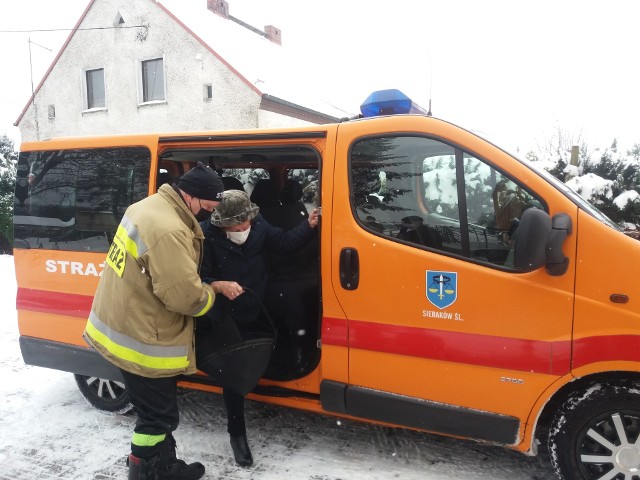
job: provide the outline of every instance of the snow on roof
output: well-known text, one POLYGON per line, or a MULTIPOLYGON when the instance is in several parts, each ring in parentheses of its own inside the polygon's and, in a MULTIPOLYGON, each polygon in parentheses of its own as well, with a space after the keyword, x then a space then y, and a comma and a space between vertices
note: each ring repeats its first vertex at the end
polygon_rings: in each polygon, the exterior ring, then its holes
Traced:
MULTIPOLYGON (((296 71, 296 61, 283 46, 276 44, 267 38, 249 28, 213 12, 208 9, 206 0, 156 0, 160 5, 178 20, 220 58, 236 71, 261 94, 266 94, 337 118, 344 117, 347 113, 314 96, 314 92, 306 90, 302 72, 296 71)), ((261 31, 261 27, 251 26, 261 31)))

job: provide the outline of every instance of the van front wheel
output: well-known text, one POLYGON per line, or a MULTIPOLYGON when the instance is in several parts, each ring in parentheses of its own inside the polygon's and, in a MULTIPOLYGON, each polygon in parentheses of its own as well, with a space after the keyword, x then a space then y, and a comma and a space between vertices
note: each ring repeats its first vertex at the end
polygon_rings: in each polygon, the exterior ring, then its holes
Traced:
POLYGON ((125 385, 121 382, 102 378, 86 376, 75 374, 75 379, 80 391, 87 401, 93 406, 101 410, 114 413, 123 414, 133 409, 125 389, 125 385))
POLYGON ((594 384, 589 388, 570 397, 555 416, 549 434, 549 450, 553 467, 560 478, 582 480, 611 479, 636 480, 640 475, 640 385, 631 383, 623 385, 594 384))

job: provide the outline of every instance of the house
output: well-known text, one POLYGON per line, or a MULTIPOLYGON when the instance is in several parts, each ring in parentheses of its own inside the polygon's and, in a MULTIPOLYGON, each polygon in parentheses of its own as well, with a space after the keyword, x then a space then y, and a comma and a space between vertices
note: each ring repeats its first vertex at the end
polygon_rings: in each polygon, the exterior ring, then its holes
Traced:
POLYGON ((260 30, 232 16, 227 0, 91 0, 64 45, 15 123, 19 127, 23 141, 60 136, 232 129, 293 126, 334 122, 345 114, 296 87, 296 75, 281 43, 281 30, 270 25, 260 30))

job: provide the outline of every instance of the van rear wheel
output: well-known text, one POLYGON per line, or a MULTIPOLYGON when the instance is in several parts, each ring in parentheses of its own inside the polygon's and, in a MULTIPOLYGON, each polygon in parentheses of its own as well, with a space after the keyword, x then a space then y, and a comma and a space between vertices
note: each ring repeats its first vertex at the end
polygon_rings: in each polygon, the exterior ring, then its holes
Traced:
POLYGON ((640 478, 640 390, 637 384, 616 385, 594 384, 588 389, 570 397, 554 418, 549 435, 549 449, 553 466, 560 478, 574 480, 598 480, 603 479, 614 480, 635 480, 640 478))
POLYGON ((107 379, 75 374, 75 379, 79 389, 82 394, 89 403, 100 410, 121 414, 128 412, 133 408, 130 401, 123 382, 107 379))

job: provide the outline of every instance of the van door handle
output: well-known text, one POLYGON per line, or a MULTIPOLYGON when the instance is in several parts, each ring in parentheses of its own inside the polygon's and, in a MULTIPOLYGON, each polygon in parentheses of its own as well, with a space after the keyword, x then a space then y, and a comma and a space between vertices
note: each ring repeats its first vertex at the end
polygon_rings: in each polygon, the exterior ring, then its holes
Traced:
POLYGON ((357 250, 352 248, 342 248, 340 256, 340 281, 343 288, 347 290, 353 290, 357 289, 359 282, 359 256, 357 250))

